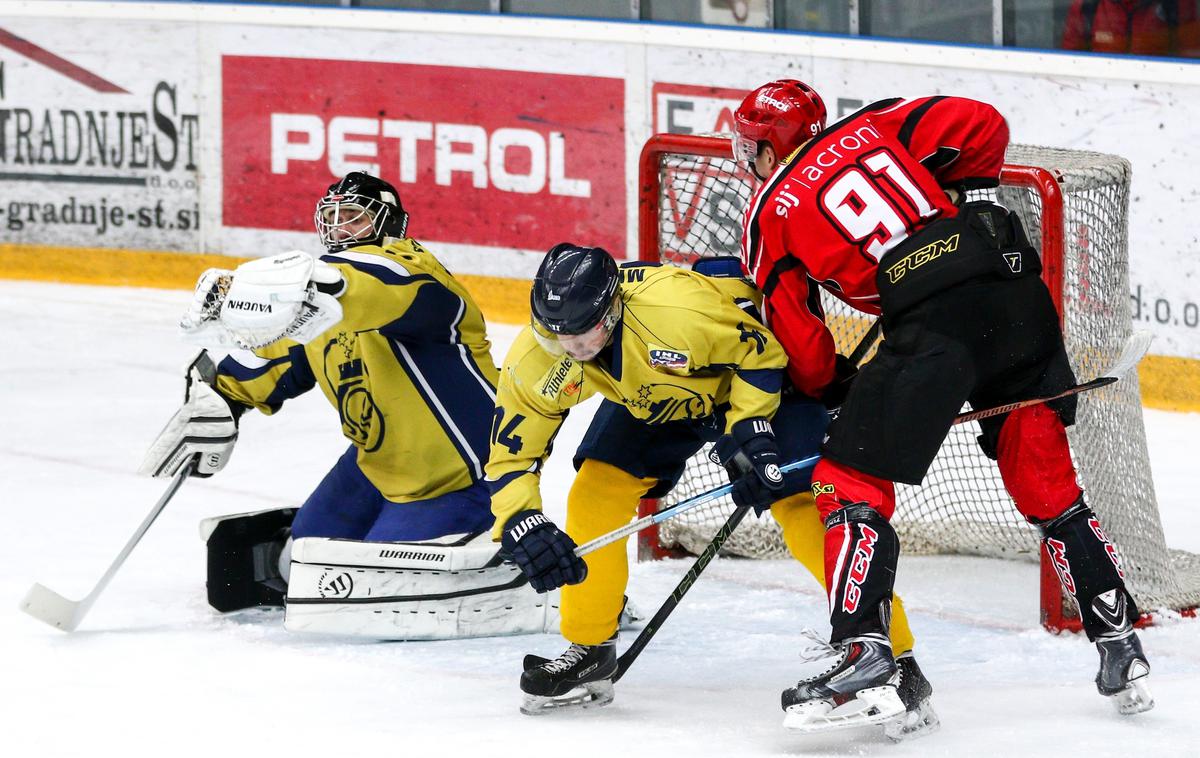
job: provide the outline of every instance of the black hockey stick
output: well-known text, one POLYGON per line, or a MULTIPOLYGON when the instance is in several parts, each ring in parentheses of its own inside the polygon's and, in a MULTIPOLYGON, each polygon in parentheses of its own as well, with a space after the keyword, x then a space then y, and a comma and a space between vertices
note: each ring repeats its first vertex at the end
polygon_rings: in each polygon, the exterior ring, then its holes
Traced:
POLYGON ((863 336, 852 352, 847 356, 850 363, 857 366, 876 343, 878 339, 882 326, 882 318, 875 320, 870 328, 863 336))
POLYGON ((614 683, 620 680, 693 585, 698 577, 717 554, 725 542, 751 508, 744 506, 738 506, 723 525, 677 585, 668 598, 640 632, 638 636, 625 652, 618 657, 618 669, 612 680, 614 683))

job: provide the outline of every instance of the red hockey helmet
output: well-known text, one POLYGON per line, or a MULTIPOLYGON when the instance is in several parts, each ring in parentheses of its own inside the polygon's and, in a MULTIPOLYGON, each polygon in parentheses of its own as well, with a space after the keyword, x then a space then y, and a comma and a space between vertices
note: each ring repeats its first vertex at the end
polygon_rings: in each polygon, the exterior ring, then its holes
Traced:
POLYGON ((765 84, 750 92, 741 103, 734 115, 733 151, 735 159, 753 164, 761 142, 768 142, 774 150, 778 160, 782 160, 803 143, 826 127, 827 109, 817 91, 799 80, 781 79, 765 84))

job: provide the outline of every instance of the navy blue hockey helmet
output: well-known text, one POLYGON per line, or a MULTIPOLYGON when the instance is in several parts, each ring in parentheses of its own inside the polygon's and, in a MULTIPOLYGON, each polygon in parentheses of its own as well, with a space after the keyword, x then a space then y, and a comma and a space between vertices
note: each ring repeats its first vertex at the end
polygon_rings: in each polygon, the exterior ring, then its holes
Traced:
POLYGON ((314 217, 315 226, 323 244, 331 252, 337 252, 353 246, 368 244, 382 244, 384 237, 402 238, 406 236, 409 215, 403 208, 397 191, 390 183, 364 172, 354 171, 329 186, 326 194, 318 201, 314 217))
POLYGON ((531 311, 536 323, 554 335, 579 335, 591 330, 612 313, 620 277, 617 265, 611 254, 602 248, 577 246, 571 243, 559 243, 548 252, 536 273, 531 293, 531 311))

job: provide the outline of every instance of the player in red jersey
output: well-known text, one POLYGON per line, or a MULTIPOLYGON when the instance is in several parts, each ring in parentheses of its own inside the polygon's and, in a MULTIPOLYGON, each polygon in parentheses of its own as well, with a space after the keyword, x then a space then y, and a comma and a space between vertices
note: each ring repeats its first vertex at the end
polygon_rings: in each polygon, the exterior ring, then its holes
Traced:
MULTIPOLYGON (((882 100, 826 128, 824 103, 811 86, 783 79, 751 91, 735 114, 734 153, 762 182, 747 211, 742 250, 743 265, 764 293, 766 322, 789 353, 789 375, 798 392, 829 400, 847 382, 821 307, 818 286, 863 312, 881 316, 885 342, 850 385, 813 475, 814 496, 826 527, 826 570, 832 626, 830 661, 822 672, 783 692, 785 725, 809 731, 886 720, 898 713, 897 671, 885 633, 900 543, 889 521, 895 507, 894 482, 920 484, 964 401, 980 408, 1057 393, 1075 383, 1063 344, 1057 312, 1040 277, 1041 263, 1015 214, 990 201, 963 202, 967 191, 997 187, 1009 134, 1004 117, 988 104, 957 97, 882 100)), ((1097 686, 1124 714, 1147 710, 1154 704, 1145 685, 1149 667, 1132 623, 1139 617, 1113 548, 1077 484, 1064 427, 1074 422, 1074 397, 983 420, 980 446, 996 462, 1019 512, 1040 528, 1064 586, 1079 605, 1085 631, 1102 654, 1097 686)))

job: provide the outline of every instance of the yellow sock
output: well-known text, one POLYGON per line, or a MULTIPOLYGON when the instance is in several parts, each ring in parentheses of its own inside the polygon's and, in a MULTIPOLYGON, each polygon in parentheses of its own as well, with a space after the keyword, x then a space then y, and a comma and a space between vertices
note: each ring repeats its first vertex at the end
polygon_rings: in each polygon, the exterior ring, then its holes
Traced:
MULTIPOLYGON (((772 515, 782 528, 784 540, 791 554, 806 567, 825 589, 824 552, 825 528, 821 521, 811 493, 802 493, 774 503, 771 510, 772 515)), ((897 656, 912 649, 915 642, 900 595, 893 595, 890 635, 894 654, 897 656)))
MULTIPOLYGON (((571 643, 593 645, 606 641, 615 633, 628 579, 626 540, 621 540, 588 554, 584 559, 588 566, 588 576, 581 584, 563 586, 561 598, 561 633, 571 643)), ((589 459, 584 461, 568 494, 566 531, 578 545, 626 525, 635 516, 641 497, 656 483, 655 479, 639 479, 609 464, 589 459)))

